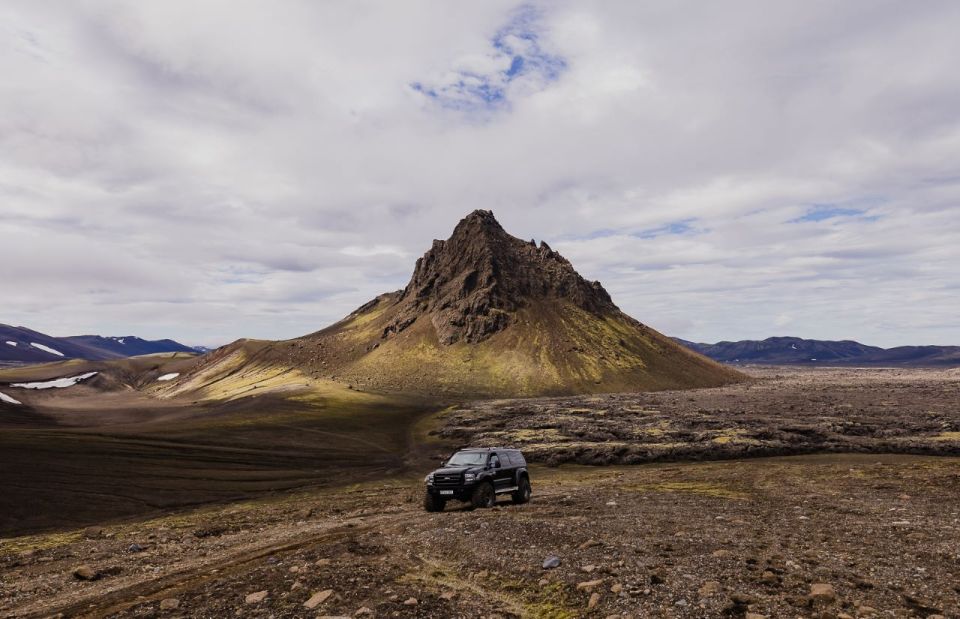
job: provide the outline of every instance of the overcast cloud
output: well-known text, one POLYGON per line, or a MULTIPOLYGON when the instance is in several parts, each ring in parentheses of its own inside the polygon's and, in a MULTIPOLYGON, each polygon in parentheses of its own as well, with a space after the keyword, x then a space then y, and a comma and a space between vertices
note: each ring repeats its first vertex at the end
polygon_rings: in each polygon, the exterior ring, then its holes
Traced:
POLYGON ((54 2, 14 0, 0 6, 0 319, 58 335, 89 333, 175 338, 190 344, 222 344, 239 337, 288 338, 319 330, 377 294, 404 286, 416 258, 474 208, 489 208, 516 236, 547 240, 589 278, 601 280, 624 311, 670 335, 705 341, 786 335, 857 340, 872 344, 960 344, 960 2, 950 1, 640 2, 346 2, 277 1, 54 2))

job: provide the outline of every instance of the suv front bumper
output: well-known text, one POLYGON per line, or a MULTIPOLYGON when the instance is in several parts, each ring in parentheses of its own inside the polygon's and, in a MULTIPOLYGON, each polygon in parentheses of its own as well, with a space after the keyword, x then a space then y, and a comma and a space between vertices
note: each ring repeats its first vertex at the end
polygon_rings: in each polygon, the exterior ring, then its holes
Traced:
POLYGON ((438 497, 442 499, 449 500, 469 501, 477 484, 470 484, 468 485, 461 485, 454 487, 446 487, 426 486, 426 492, 432 496, 438 497))

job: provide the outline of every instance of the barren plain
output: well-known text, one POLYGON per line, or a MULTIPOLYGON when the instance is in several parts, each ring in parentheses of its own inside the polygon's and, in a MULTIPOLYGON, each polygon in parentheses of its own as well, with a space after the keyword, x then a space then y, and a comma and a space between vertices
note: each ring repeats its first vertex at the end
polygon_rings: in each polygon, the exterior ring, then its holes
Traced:
MULTIPOLYGON (((142 476, 157 487, 177 488, 177 502, 127 512, 86 526, 69 525, 0 540, 0 617, 337 617, 951 617, 960 615, 960 410, 960 370, 752 369, 753 382, 705 390, 464 403, 425 417, 421 409, 396 408, 396 425, 383 426, 385 417, 360 417, 381 426, 376 459, 324 475, 323 460, 313 469, 302 464, 294 489, 270 492, 271 483, 213 504, 190 507, 187 499, 210 500, 165 457, 153 465, 136 450, 140 468, 110 472, 110 478, 136 486, 142 476), (453 505, 438 515, 420 508, 421 478, 438 456, 464 443, 518 445, 534 460, 532 503, 470 512, 453 505), (559 567, 544 569, 545 559, 559 558, 559 567)), ((233 421, 218 445, 194 443, 201 453, 217 453, 230 438, 242 436, 259 451, 271 452, 270 417, 255 405, 239 425, 233 413, 203 417, 209 430, 217 419, 233 421)), ((309 449, 309 431, 275 450, 285 458, 308 462, 326 444, 344 447, 353 443, 329 435, 309 449)), ((277 461, 252 453, 244 479, 276 476, 277 461)), ((100 481, 101 468, 75 472, 66 498, 100 481)), ((322 424, 322 411, 313 408, 307 428, 322 424)), ((30 483, 58 487, 37 471, 30 483)), ((93 433, 90 428, 63 428, 59 432, 93 433)), ((289 425, 293 409, 278 418, 289 425)), ((146 421, 137 436, 150 436, 146 421)), ((357 427, 358 436, 379 436, 357 427)), ((20 483, 5 474, 3 484, 20 483)))
POLYGON ((717 459, 814 453, 900 453, 960 456, 960 369, 869 369, 756 367, 746 368, 754 381, 710 389, 474 402, 443 413, 432 434, 451 442, 489 446, 504 444, 521 446, 529 458, 546 463, 627 464, 656 461, 717 459))

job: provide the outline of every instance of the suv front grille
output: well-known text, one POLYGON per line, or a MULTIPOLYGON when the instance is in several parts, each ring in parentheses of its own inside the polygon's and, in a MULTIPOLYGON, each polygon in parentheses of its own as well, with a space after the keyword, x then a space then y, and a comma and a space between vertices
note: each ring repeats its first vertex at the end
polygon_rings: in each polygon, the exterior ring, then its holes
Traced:
POLYGON ((461 475, 457 473, 449 473, 445 474, 435 474, 433 483, 435 487, 456 487, 461 485, 461 475))

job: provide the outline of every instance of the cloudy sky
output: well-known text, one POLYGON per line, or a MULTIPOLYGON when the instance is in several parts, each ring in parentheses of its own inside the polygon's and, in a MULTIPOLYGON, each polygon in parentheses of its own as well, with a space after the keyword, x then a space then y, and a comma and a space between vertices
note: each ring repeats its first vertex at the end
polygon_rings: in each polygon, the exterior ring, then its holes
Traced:
POLYGON ((323 327, 379 293, 404 286, 416 258, 474 208, 491 208, 511 234, 549 241, 586 276, 603 282, 621 308, 664 333, 702 341, 788 335, 856 340, 881 345, 960 342, 960 2, 949 1, 547 2, 204 0, 145 2, 10 0, 0 7, 0 321, 60 335, 87 333, 173 337, 190 344, 220 344, 239 337, 289 338, 323 327))

